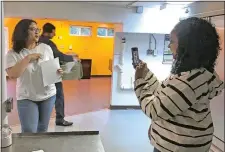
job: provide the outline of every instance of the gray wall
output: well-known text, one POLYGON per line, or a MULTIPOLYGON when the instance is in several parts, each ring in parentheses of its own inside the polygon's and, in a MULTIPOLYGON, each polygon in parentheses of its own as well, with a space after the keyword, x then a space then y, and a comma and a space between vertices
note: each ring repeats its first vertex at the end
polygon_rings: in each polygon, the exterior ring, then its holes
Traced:
POLYGON ((175 24, 174 19, 177 20, 179 13, 173 13, 174 9, 172 11, 166 12, 167 16, 174 16, 170 17, 162 18, 165 13, 165 10, 160 13, 155 13, 160 11, 158 10, 156 11, 148 8, 144 8, 144 12, 141 14, 137 14, 134 8, 132 9, 125 8, 114 6, 107 6, 95 4, 91 4, 86 2, 4 2, 4 7, 5 17, 9 17, 40 18, 50 18, 63 19, 84 21, 113 22, 119 23, 123 23, 124 32, 136 32, 147 33, 152 32, 161 33, 169 33, 171 29, 175 24))
POLYGON ((48 18, 65 19, 82 21, 109 22, 124 23, 124 30, 127 31, 131 31, 137 27, 139 22, 142 15, 143 14, 138 14, 132 9, 123 8, 106 6, 91 4, 86 2, 80 3, 82 2, 4 2, 4 8, 5 16, 8 17, 28 17, 33 18, 31 17, 40 18, 48 18))
POLYGON ((218 2, 220 1, 215 2, 211 1, 200 2, 199 0, 199 2, 195 2, 190 5, 190 10, 189 8, 190 12, 187 14, 190 16, 195 16, 202 17, 209 16, 213 15, 224 14, 224 2, 222 1, 218 2))

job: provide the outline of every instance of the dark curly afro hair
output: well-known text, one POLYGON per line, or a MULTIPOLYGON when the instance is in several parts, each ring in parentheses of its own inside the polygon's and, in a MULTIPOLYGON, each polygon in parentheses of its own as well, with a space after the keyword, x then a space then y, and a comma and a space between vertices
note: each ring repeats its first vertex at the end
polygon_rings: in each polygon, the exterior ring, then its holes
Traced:
POLYGON ((215 27, 212 24, 205 20, 200 18, 193 17, 181 21, 176 25, 172 31, 177 36, 178 40, 178 47, 176 55, 175 60, 172 67, 171 73, 176 74, 177 74, 195 69, 204 68, 213 73, 216 62, 220 49, 219 37, 215 27))

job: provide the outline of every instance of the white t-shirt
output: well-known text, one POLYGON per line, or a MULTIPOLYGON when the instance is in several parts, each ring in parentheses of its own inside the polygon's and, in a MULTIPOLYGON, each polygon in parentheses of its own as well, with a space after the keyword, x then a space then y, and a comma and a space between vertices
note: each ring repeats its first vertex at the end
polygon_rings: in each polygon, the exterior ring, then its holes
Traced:
POLYGON ((17 100, 30 99, 28 100, 37 101, 42 101, 47 99, 55 95, 56 93, 56 89, 55 84, 54 84, 44 87, 42 77, 40 63, 54 58, 52 49, 48 45, 41 43, 33 49, 32 50, 24 49, 19 53, 19 54, 13 51, 9 51, 6 56, 6 69, 12 67, 18 62, 25 58, 27 55, 35 53, 39 53, 42 55, 40 60, 29 63, 28 67, 27 68, 22 75, 18 78, 17 79, 16 91, 17 96, 17 100))

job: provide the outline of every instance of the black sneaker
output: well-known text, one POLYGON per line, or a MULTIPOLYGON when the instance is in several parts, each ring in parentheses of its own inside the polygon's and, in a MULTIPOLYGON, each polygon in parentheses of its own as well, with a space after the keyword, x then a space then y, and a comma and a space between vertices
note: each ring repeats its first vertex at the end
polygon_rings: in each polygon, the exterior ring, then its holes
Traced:
POLYGON ((58 121, 56 121, 56 125, 59 126, 69 126, 73 125, 73 122, 69 122, 63 119, 64 120, 58 121))

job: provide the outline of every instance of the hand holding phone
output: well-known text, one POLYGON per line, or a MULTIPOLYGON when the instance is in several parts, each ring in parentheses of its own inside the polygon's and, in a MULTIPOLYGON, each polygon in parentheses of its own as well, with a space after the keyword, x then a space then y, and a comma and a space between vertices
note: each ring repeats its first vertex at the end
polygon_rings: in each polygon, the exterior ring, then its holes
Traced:
POLYGON ((136 68, 135 75, 135 80, 139 79, 140 78, 145 78, 147 74, 149 71, 149 70, 146 63, 141 61, 140 62, 136 68))
POLYGON ((140 62, 139 56, 138 49, 137 47, 133 47, 131 48, 132 56, 132 64, 134 68, 136 68, 140 62))

